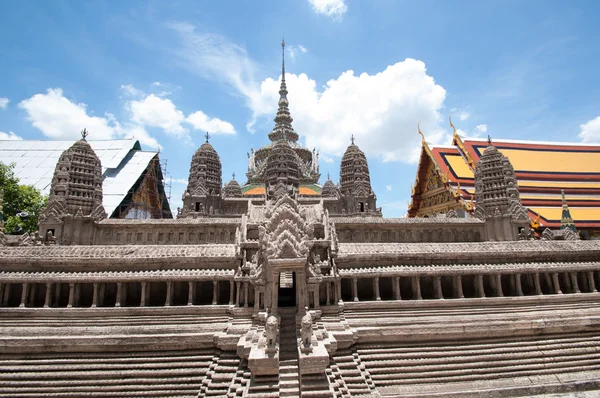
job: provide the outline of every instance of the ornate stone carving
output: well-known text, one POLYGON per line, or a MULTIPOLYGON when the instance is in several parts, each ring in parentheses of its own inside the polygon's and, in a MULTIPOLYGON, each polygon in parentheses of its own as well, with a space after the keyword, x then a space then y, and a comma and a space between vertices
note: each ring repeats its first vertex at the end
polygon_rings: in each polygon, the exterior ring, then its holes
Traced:
POLYGON ((297 202, 285 194, 274 205, 268 204, 266 216, 268 220, 264 227, 259 227, 259 239, 262 245, 265 249, 266 256, 270 259, 281 258, 296 258, 307 257, 309 250, 308 243, 311 227, 300 215, 297 202))
POLYGON ((227 198, 232 197, 242 197, 242 192, 241 187, 237 181, 235 179, 235 174, 234 172, 232 180, 224 187, 223 192, 223 197, 227 198))
POLYGON ((312 351, 312 342, 311 342, 313 335, 313 329, 312 327, 313 323, 313 319, 311 314, 307 307, 305 307, 305 315, 302 317, 301 322, 300 332, 301 336, 301 350, 305 353, 312 351))
POLYGON ((351 144, 346 150, 342 158, 341 162, 340 177, 342 194, 347 195, 351 195, 359 197, 367 197, 374 195, 371 188, 369 171, 366 157, 357 145, 354 144, 354 138, 351 144))
POLYGON ((557 230, 553 230, 546 228, 542 234, 542 240, 580 240, 579 234, 573 231, 569 228, 561 229, 557 230))
POLYGON ((95 221, 100 221, 107 216, 102 204, 102 169, 100 160, 86 140, 87 133, 85 129, 82 133, 83 138, 75 143, 61 155, 56 166, 48 200, 47 207, 40 213, 40 223, 52 216, 59 219, 67 215, 91 216, 95 221))
POLYGON ((269 315, 266 320, 265 325, 265 335, 267 342, 267 352, 272 351, 276 349, 277 338, 279 333, 279 323, 278 318, 273 315, 269 315))

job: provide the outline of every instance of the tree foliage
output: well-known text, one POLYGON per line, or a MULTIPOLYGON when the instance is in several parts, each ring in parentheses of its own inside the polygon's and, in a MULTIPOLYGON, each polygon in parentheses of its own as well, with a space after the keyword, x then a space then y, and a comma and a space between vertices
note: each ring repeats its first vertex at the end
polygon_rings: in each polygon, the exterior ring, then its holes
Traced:
POLYGON ((5 233, 11 233, 19 229, 19 226, 27 232, 33 232, 37 230, 38 219, 40 211, 45 207, 47 198, 42 196, 39 190, 30 185, 20 185, 18 179, 14 174, 14 164, 6 165, 0 162, 0 188, 3 192, 3 212, 5 224, 5 233), (22 212, 26 212, 30 215, 26 219, 22 219, 16 215, 22 212))

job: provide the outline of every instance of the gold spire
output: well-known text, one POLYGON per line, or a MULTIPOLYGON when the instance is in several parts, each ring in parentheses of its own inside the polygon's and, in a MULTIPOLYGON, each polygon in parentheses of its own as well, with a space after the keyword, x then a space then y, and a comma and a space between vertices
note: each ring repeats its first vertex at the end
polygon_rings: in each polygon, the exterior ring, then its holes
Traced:
POLYGON ((420 129, 420 120, 418 123, 418 133, 420 134, 422 141, 422 145, 426 145, 425 137, 424 136, 421 130, 420 129))
POLYGON ((455 127, 452 122, 451 117, 451 115, 449 115, 449 123, 450 125, 453 129, 453 137, 458 137, 457 131, 455 127))

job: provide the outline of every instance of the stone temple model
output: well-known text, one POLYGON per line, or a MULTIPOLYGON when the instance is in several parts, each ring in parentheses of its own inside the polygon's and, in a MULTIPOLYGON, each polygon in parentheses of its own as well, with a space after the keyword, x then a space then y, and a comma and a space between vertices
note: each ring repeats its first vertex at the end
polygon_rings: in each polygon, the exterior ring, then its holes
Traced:
POLYGON ((57 165, 49 201, 35 236, 10 237, 0 234, 0 397, 385 397, 515 397, 586 391, 592 396, 600 391, 600 242, 579 240, 575 232, 547 235, 534 241, 509 161, 489 142, 475 170, 476 208, 471 218, 459 218, 455 211, 426 218, 383 218, 370 185, 367 159, 353 141, 342 158, 339 186, 328 179, 318 194, 303 195, 303 186, 318 183, 319 173, 316 154, 301 147, 292 125, 283 73, 278 110, 269 145, 252 153, 247 184, 262 185, 262 194, 243 195, 243 187, 234 180, 222 187, 220 156, 207 140, 192 158, 187 190, 178 219, 107 219, 101 209, 100 161, 83 138, 64 153, 57 165))

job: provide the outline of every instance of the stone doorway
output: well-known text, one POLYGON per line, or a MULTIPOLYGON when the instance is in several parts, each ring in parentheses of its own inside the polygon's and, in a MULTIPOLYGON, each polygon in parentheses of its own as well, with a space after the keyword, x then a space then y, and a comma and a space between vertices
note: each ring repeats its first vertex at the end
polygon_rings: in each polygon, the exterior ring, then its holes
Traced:
POLYGON ((290 271, 283 271, 279 273, 278 294, 278 307, 296 307, 296 272, 290 271))

